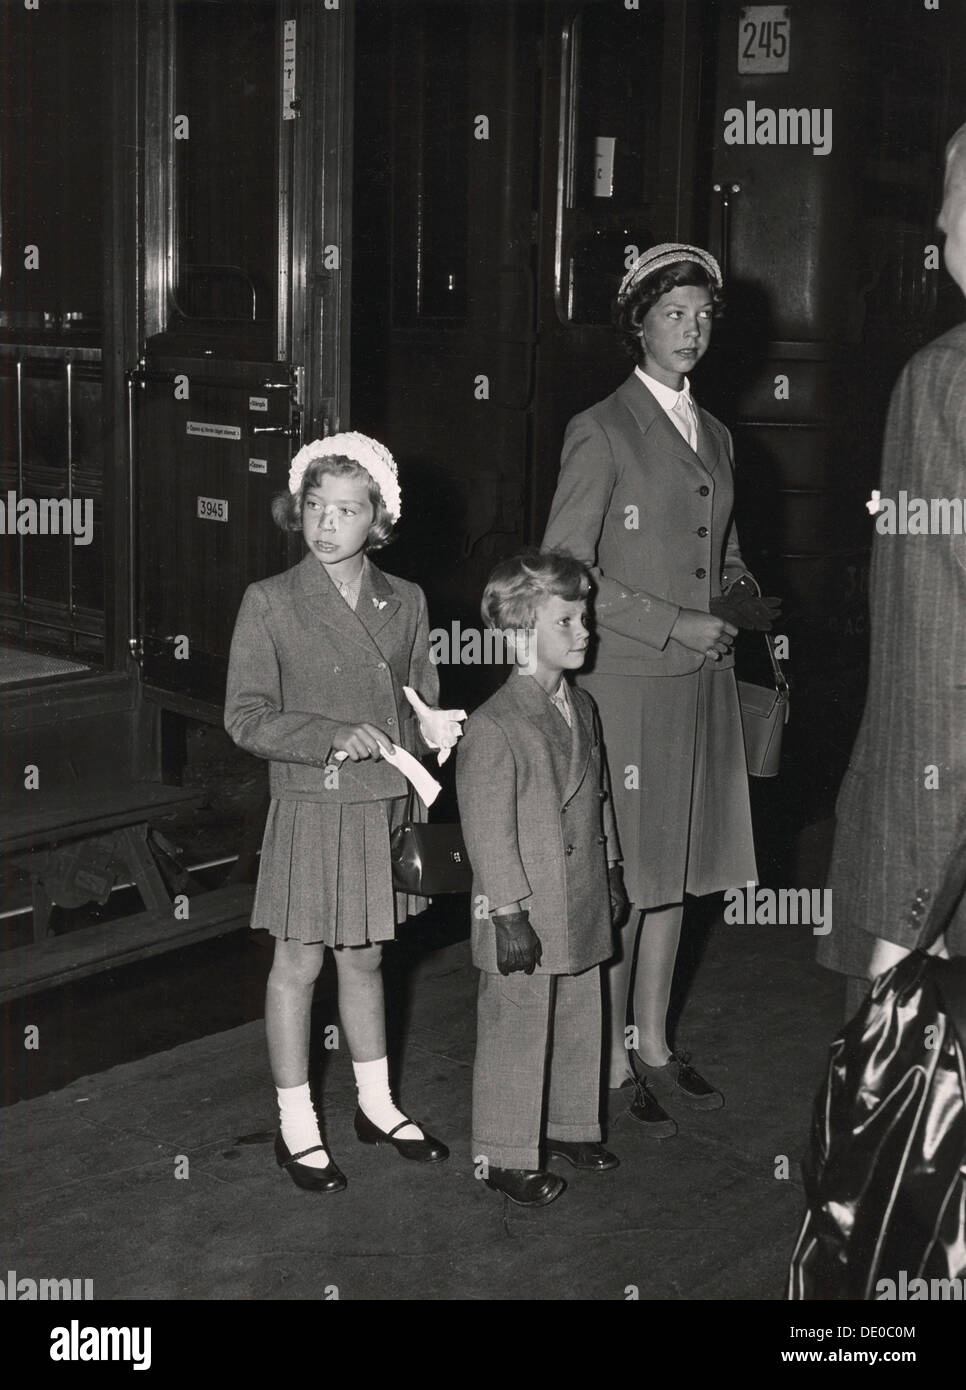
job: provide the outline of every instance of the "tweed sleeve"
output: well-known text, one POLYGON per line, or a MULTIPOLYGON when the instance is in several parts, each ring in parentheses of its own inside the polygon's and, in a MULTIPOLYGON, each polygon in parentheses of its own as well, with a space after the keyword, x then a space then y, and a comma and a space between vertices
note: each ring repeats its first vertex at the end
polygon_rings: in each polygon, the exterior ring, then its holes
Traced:
POLYGON ((292 711, 284 709, 281 671, 275 644, 270 633, 270 603, 257 585, 251 585, 245 592, 236 622, 230 652, 224 715, 225 728, 236 744, 254 755, 274 761, 324 767, 339 721, 313 713, 292 711))
POLYGON ((616 485, 616 466, 607 433, 588 411, 571 419, 564 438, 560 472, 542 549, 564 549, 590 569, 595 583, 595 619, 597 624, 659 650, 665 647, 681 610, 677 604, 622 584, 616 577, 603 573, 598 564, 598 545, 616 485))
POLYGON ((456 779, 461 825, 474 876, 474 892, 485 895, 488 914, 493 910, 530 898, 532 891, 521 857, 518 835, 516 765, 511 746, 504 730, 487 715, 478 713, 470 716, 457 751, 456 779))

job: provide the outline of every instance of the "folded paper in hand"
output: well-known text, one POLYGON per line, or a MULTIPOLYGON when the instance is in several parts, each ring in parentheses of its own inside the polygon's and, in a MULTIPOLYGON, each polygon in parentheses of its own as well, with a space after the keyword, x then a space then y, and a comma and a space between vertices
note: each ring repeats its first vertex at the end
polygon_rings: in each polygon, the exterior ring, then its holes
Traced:
MULTIPOLYGON (((419 761, 403 748, 394 746, 391 752, 383 751, 382 757, 397 768, 411 783, 427 808, 431 807, 442 789, 440 783, 428 773, 419 761)), ((335 762, 341 762, 349 755, 341 750, 335 756, 335 762)))

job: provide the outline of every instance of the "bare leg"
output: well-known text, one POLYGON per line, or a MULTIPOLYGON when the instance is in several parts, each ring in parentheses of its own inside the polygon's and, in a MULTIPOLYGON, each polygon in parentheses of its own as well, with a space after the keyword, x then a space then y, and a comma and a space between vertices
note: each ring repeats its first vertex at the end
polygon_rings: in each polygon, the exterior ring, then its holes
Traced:
POLYGON ((387 1052, 384 995, 381 967, 382 949, 378 944, 364 947, 335 950, 339 989, 339 1010, 346 1041, 353 1061, 359 1063, 385 1058, 387 1052))
POLYGON ((646 1065, 663 1066, 670 1054, 666 1033, 667 1015, 683 916, 683 903, 671 905, 645 913, 639 942, 637 962, 633 985, 633 1020, 638 1030, 638 1055, 646 1065))
MULTIPOLYGON (((335 952, 339 982, 339 1008, 347 1043, 353 1062, 359 1094, 360 1107, 378 1127, 387 1133, 407 1118, 394 1104, 388 1084, 384 990, 381 970, 382 948, 378 944, 365 947, 340 949, 335 952), (382 1063, 376 1072, 365 1064, 382 1063)), ((399 1139, 419 1139, 424 1136, 418 1126, 411 1124, 397 1131, 399 1139)))
POLYGON ((625 1032, 632 966, 641 918, 640 909, 632 904, 627 920, 620 931, 617 955, 602 967, 609 999, 609 1044, 606 1044, 605 1063, 608 1075, 608 1087, 615 1090, 631 1073, 625 1042, 625 1032))
POLYGON ((295 941, 276 940, 274 957, 266 992, 265 1017, 268 1048, 273 1079, 277 1088, 299 1087, 308 1081, 309 1039, 312 1002, 315 982, 322 967, 325 947, 321 944, 305 944, 295 941))

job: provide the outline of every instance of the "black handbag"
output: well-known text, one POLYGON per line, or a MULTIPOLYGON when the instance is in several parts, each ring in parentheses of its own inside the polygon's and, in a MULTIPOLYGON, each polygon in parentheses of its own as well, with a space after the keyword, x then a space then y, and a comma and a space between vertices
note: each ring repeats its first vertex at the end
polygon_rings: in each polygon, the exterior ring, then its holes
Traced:
POLYGON ((390 849, 394 884, 398 891, 425 897, 471 892, 472 872, 458 820, 451 769, 447 777, 445 770, 456 762, 452 757, 442 770, 433 768, 433 775, 438 778, 443 771, 443 790, 432 810, 439 819, 421 821, 414 818, 415 793, 410 790, 406 819, 391 832, 390 849))
POLYGON ((966 1287, 960 1283, 958 1294, 942 1293, 951 1280, 966 1279, 966 957, 941 958, 926 952, 948 928, 966 886, 966 831, 964 827, 915 950, 873 981, 869 995, 831 1047, 827 1075, 815 1103, 810 1149, 802 1166, 808 1208, 791 1261, 788 1294, 790 1300, 963 1297, 966 1287))

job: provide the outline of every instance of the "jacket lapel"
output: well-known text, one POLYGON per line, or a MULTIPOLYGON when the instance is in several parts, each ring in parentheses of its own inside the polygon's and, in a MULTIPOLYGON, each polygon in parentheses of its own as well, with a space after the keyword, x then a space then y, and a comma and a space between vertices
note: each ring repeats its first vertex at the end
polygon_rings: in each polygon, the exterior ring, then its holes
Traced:
POLYGON ((561 714, 554 708, 549 698, 535 680, 523 673, 515 672, 508 680, 504 688, 509 696, 546 739, 554 752, 554 763, 559 775, 560 785, 563 786, 570 763, 573 742, 572 733, 561 714))
POLYGON ((585 716, 583 706, 574 695, 573 687, 568 687, 573 721, 571 756, 564 793, 564 801, 570 801, 578 790, 586 774, 592 748, 593 734, 589 715, 585 716))
POLYGON ((380 610, 372 601, 375 591, 368 576, 372 568, 367 561, 356 611, 349 607, 319 561, 309 552, 298 566, 298 579, 302 611, 309 624, 336 630, 342 638, 350 640, 371 651, 378 648, 368 625, 362 621, 360 610, 366 605, 380 616, 396 611, 399 605, 383 576, 379 576, 393 600, 393 605, 385 599, 385 607, 380 610))
POLYGON ((395 617, 401 605, 400 599, 394 592, 384 574, 377 567, 367 560, 365 566, 358 603, 354 614, 366 628, 375 641, 379 632, 395 617))
POLYGON ((705 413, 695 400, 693 403, 698 423, 697 444, 697 453, 701 462, 709 473, 714 473, 718 463, 719 451, 713 435, 705 423, 705 413))
POLYGON ((697 463, 707 472, 713 472, 715 452, 709 432, 703 422, 701 410, 693 400, 698 425, 697 451, 693 450, 668 417, 667 413, 639 377, 632 375, 617 391, 644 435, 652 432, 663 453, 672 455, 692 467, 697 463))

